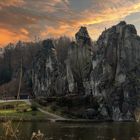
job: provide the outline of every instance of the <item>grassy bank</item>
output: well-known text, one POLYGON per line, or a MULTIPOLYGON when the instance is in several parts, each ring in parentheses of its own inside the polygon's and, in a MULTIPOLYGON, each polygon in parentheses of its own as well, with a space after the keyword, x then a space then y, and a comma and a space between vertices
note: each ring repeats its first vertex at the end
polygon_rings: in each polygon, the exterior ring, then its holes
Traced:
POLYGON ((13 102, 6 102, 0 103, 0 118, 4 119, 2 118, 6 117, 9 118, 24 119, 28 119, 26 120, 33 119, 38 119, 45 118, 46 116, 46 115, 39 111, 38 111, 36 106, 31 104, 32 105, 30 105, 23 101, 15 101, 13 102))

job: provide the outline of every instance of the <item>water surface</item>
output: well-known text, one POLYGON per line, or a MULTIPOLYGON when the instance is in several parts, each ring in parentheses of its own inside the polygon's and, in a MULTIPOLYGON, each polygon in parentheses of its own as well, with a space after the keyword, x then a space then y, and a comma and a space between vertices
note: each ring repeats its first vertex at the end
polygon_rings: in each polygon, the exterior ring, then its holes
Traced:
MULTIPOLYGON (((140 137, 140 124, 136 123, 129 122, 117 123, 89 123, 85 124, 81 123, 76 124, 66 123, 61 123, 35 122, 25 122, 20 125, 20 140, 30 140, 30 138, 32 134, 32 132, 35 132, 39 130, 44 133, 46 138, 52 140, 131 140, 132 138, 136 138, 134 139, 139 140, 138 138, 140 137)), ((1 136, 3 134, 2 129, 0 126, 0 132, 1 136)))

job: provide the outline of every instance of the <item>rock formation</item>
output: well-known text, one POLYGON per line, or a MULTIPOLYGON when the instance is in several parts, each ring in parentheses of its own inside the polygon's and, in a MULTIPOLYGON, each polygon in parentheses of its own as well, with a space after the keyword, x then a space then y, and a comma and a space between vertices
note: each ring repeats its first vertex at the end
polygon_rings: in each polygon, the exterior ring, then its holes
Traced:
POLYGON ((102 34, 97 41, 98 49, 96 53, 93 58, 93 63, 94 65, 93 70, 95 82, 96 95, 100 95, 102 96, 106 106, 106 108, 110 117, 114 120, 133 120, 134 118, 134 111, 136 107, 138 104, 138 100, 137 100, 140 93, 139 89, 140 87, 140 66, 140 38, 138 35, 137 37, 137 32, 134 26, 133 25, 129 25, 124 22, 120 22, 118 25, 114 26, 107 30, 102 33, 102 34))
POLYGON ((66 67, 67 65, 67 78, 69 87, 69 91, 72 92, 76 92, 79 94, 86 94, 87 92, 90 93, 90 87, 89 89, 90 83, 88 82, 92 81, 89 79, 91 78, 90 75, 92 68, 92 59, 90 47, 91 47, 91 40, 89 36, 86 28, 82 26, 78 33, 77 32, 75 36, 76 38, 76 42, 73 42, 70 47, 69 50, 67 62, 66 67))
POLYGON ((61 95, 66 93, 66 86, 67 88, 66 81, 66 77, 60 67, 56 57, 56 54, 54 46, 52 40, 48 39, 48 40, 43 41, 43 48, 38 54, 36 57, 36 58, 33 63, 32 78, 33 85, 33 89, 35 96, 41 96, 45 97, 57 95, 61 95))
MULTIPOLYGON (((92 51, 93 46, 91 40, 87 31, 86 27, 82 27, 79 31, 75 36, 77 42, 72 42, 68 52, 68 57, 66 61, 65 67, 62 68, 61 64, 59 63, 55 54, 55 49, 53 44, 51 40, 44 41, 43 46, 44 46, 43 50, 39 53, 34 62, 33 67, 32 82, 33 80, 33 89, 36 96, 42 96, 46 97, 51 96, 58 96, 67 94, 74 93, 80 96, 90 96, 97 99, 98 107, 97 112, 92 114, 97 114, 104 119, 111 119, 116 121, 125 120, 135 120, 134 112, 139 103, 138 102, 140 91, 140 38, 137 34, 135 27, 124 22, 120 22, 119 24, 108 29, 103 32, 99 38, 96 43, 97 50, 92 51)), ((87 110, 93 110, 92 108, 87 110)))

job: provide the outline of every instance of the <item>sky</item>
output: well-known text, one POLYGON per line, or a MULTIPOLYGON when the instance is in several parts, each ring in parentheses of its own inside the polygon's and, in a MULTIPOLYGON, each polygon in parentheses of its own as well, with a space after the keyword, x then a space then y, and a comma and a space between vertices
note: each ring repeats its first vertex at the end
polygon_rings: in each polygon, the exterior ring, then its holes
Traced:
POLYGON ((86 26, 88 29, 90 35, 93 40, 97 40, 102 31, 106 28, 110 27, 115 24, 123 20, 130 24, 134 24, 139 34, 140 34, 140 0, 0 0, 0 46, 4 46, 10 42, 15 42, 19 40, 28 41, 32 41, 36 38, 44 39, 46 38, 63 36, 65 35, 73 38, 75 34, 81 26, 86 26))

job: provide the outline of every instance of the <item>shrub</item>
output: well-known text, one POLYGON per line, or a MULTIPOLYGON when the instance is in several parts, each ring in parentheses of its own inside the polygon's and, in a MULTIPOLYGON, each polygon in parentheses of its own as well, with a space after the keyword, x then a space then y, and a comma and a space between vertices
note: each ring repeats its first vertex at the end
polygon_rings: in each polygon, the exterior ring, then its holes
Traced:
POLYGON ((57 109, 58 108, 56 104, 52 104, 50 108, 51 110, 55 112, 57 109))
POLYGON ((32 111, 37 111, 38 109, 37 110, 37 105, 34 103, 32 103, 31 107, 32 111))

